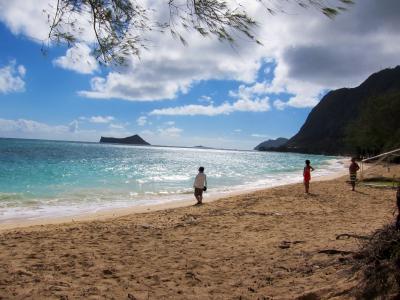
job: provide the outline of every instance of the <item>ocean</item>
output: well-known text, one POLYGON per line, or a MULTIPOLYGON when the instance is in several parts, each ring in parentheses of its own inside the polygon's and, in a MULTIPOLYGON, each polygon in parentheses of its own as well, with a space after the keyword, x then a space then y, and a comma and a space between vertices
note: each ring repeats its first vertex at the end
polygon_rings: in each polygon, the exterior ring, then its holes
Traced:
POLYGON ((199 166, 204 166, 208 181, 208 189, 205 197, 228 194, 232 192, 269 187, 302 181, 302 171, 305 159, 310 159, 314 168, 313 177, 333 174, 344 168, 341 157, 286 153, 188 148, 143 146, 56 141, 0 138, 0 223, 18 219, 32 219, 71 216, 118 208, 158 204, 187 199, 192 199, 192 185, 199 166))

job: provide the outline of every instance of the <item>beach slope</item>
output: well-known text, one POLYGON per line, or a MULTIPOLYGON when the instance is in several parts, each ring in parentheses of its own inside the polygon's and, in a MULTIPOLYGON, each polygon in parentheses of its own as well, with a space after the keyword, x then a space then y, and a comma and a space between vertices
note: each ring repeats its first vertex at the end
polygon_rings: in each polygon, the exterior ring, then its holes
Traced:
POLYGON ((348 261, 352 251, 358 250, 359 242, 352 238, 336 238, 342 234, 367 235, 391 220, 395 203, 393 190, 359 187, 357 192, 351 192, 344 178, 311 183, 311 195, 305 195, 302 184, 289 185, 222 199, 199 207, 193 206, 125 216, 104 220, 29 227, 20 229, 4 230, 0 233, 0 298, 9 299, 33 298, 38 299, 269 299, 292 299, 303 296, 312 297, 303 299, 353 298, 351 291, 357 284, 357 277, 352 275, 348 261))

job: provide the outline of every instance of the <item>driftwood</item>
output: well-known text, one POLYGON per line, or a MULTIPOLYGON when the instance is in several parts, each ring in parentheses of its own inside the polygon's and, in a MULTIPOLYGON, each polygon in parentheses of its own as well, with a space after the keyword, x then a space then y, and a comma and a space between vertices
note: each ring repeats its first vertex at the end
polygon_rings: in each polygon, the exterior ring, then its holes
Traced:
POLYGON ((347 255, 355 253, 351 251, 345 251, 333 249, 324 249, 326 250, 321 250, 317 252, 319 253, 331 255, 339 255, 337 254, 343 255, 347 255))
POLYGON ((348 239, 352 237, 353 238, 360 239, 369 240, 372 238, 368 236, 359 235, 355 234, 351 234, 345 233, 344 234, 340 234, 336 236, 336 240, 344 239, 348 239))

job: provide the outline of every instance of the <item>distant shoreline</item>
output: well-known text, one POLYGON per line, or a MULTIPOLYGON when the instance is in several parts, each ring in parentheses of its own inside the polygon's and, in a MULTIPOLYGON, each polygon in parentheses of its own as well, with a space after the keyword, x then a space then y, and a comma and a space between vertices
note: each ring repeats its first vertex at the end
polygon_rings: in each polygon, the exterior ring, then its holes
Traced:
POLYGON ((117 143, 112 143, 102 142, 102 143, 94 141, 85 141, 63 140, 37 139, 31 138, 26 138, 4 137, 0 137, 0 139, 20 140, 35 141, 41 141, 58 142, 62 143, 63 142, 71 143, 90 144, 113 145, 120 146, 141 147, 160 148, 178 148, 187 149, 208 150, 212 150, 235 151, 244 152, 267 153, 290 153, 310 155, 333 156, 343 156, 347 157, 349 155, 335 154, 309 153, 305 152, 295 151, 285 151, 273 150, 271 149, 267 151, 263 151, 251 149, 244 149, 224 148, 220 148, 204 146, 201 147, 197 146, 183 146, 161 145, 152 145, 154 144, 148 145, 133 144, 117 143))
MULTIPOLYGON (((42 141, 57 142, 78 143, 82 143, 108 145, 133 146, 131 147, 145 147, 168 148, 180 148, 187 149, 210 150, 216 150, 233 151, 256 152, 261 152, 251 149, 241 149, 223 148, 219 148, 203 146, 204 147, 192 146, 182 146, 154 145, 144 145, 136 144, 116 143, 112 143, 102 142, 102 143, 94 141, 84 141, 62 140, 39 139, 30 138, 26 138, 4 137, 0 137, 0 139, 20 140, 35 141, 42 141)), ((314 154, 317 155, 319 154, 314 154)))

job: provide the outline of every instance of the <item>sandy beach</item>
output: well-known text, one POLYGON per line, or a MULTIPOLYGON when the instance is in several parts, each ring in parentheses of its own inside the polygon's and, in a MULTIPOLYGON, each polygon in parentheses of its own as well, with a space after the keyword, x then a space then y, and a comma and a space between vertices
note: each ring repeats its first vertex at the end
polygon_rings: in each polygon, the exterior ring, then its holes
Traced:
MULTIPOLYGON (((342 234, 367 235, 392 220, 395 206, 395 190, 359 186, 356 192, 351 192, 345 176, 337 179, 311 182, 311 195, 305 195, 303 184, 293 184, 229 197, 200 206, 190 206, 83 221, 58 224, 50 224, 10 229, 3 228, 0 234, 0 299, 297 299, 353 299, 352 289, 358 284, 358 276, 350 273, 349 255, 359 247, 359 241, 353 238, 337 237, 342 234)), ((400 173, 397 167, 388 171, 384 168, 374 171, 389 176, 400 173)))

